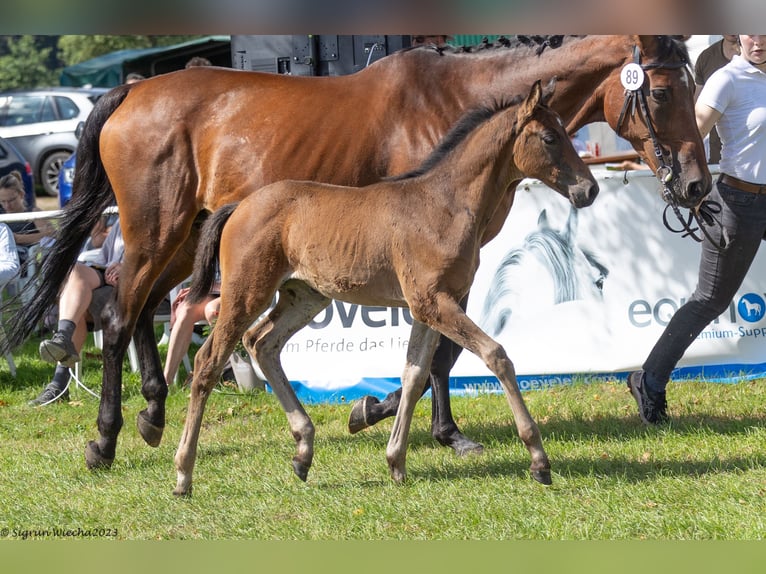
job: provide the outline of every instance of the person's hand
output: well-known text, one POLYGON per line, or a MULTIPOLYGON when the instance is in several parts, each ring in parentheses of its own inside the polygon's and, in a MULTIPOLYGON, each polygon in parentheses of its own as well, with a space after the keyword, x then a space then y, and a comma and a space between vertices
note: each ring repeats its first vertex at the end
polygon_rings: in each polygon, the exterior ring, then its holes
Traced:
POLYGON ((118 281, 122 263, 118 262, 112 264, 108 266, 104 273, 105 280, 107 284, 116 287, 118 281))

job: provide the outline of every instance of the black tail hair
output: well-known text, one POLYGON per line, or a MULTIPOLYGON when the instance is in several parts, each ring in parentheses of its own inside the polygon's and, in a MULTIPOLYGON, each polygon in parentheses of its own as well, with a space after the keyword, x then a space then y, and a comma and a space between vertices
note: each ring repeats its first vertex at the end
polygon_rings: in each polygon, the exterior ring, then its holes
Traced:
POLYGON ((2 311, 17 307, 17 311, 10 317, 7 327, 7 340, 0 345, 3 351, 10 350, 21 344, 34 330, 47 310, 56 302, 60 288, 74 265, 85 241, 105 209, 114 203, 114 193, 100 158, 99 141, 101 130, 108 119, 124 100, 131 87, 125 85, 117 87, 100 98, 87 119, 77 147, 77 160, 73 185, 72 200, 65 206, 53 246, 45 251, 35 276, 29 280, 22 292, 3 304, 2 311), (32 292, 29 303, 19 306, 17 299, 32 292))
POLYGON ((231 203, 222 207, 208 217, 203 225, 195 257, 194 268, 188 298, 191 303, 197 303, 203 300, 210 292, 215 282, 221 236, 226 223, 239 203, 231 203))

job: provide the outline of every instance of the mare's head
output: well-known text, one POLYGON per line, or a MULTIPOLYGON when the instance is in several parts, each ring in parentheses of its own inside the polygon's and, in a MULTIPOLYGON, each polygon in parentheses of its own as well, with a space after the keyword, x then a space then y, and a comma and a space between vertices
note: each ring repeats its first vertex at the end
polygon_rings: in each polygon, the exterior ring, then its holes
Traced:
POLYGON ((595 199, 599 190, 598 184, 587 166, 579 156, 567 134, 561 119, 547 104, 553 89, 553 83, 549 84, 544 93, 539 79, 534 84, 530 93, 524 102, 519 107, 516 118, 517 135, 514 144, 513 155, 517 167, 525 176, 538 179, 570 200, 575 207, 583 207, 591 204, 595 199))
MULTIPOLYGON (((712 180, 707 166, 703 143, 697 127, 694 110, 694 97, 695 85, 690 71, 688 53, 682 41, 672 36, 630 36, 628 45, 621 39, 625 60, 611 72, 604 84, 604 117, 618 135, 628 140, 656 174, 670 186, 677 202, 684 207, 696 206, 711 189, 712 180), (638 89, 632 98, 627 86, 638 89), (646 112, 637 98, 642 97, 646 103, 646 112)), ((613 45, 611 49, 621 49, 613 45)))

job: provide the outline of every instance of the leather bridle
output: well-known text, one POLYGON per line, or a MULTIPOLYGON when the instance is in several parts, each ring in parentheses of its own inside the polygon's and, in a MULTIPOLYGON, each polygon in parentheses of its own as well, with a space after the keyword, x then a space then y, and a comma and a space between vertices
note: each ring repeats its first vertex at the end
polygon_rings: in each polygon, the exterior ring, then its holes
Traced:
MULTIPOLYGON (((716 217, 723 209, 718 202, 711 200, 703 200, 695 209, 691 209, 685 218, 681 213, 681 207, 676 194, 671 185, 674 177, 672 167, 665 162, 665 155, 659 143, 649 110, 643 86, 646 82, 645 76, 643 84, 632 90, 626 88, 624 101, 617 124, 617 135, 621 132, 627 114, 634 115, 637 101, 649 133, 658 165, 656 176, 661 186, 662 196, 666 204, 663 214, 663 223, 668 230, 675 233, 683 233, 683 237, 689 236, 701 243, 705 237, 719 250, 725 249, 729 243, 729 237, 720 220, 716 217), (672 210, 676 218, 681 223, 681 228, 673 228, 668 219, 668 209, 672 210), (720 240, 713 239, 706 228, 715 225, 721 229, 720 240), (693 227, 693 221, 697 223, 698 227, 693 227), (696 232, 702 231, 702 236, 696 232)), ((653 62, 642 64, 638 46, 634 46, 633 55, 634 63, 640 66, 644 71, 652 69, 679 69, 687 66, 689 62, 653 62)))

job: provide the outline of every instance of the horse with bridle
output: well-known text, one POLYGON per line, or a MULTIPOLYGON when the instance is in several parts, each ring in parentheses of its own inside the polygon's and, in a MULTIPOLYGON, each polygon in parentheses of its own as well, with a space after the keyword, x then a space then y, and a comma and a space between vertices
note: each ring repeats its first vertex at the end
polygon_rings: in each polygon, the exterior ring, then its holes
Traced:
POLYGON ((364 305, 407 306, 414 318, 402 381, 402 399, 386 452, 392 480, 404 481, 406 448, 414 407, 422 392, 440 333, 477 355, 501 381, 522 440, 531 455, 531 476, 544 484, 551 484, 550 465, 538 428, 526 408, 516 380, 514 368, 504 349, 469 319, 459 304, 472 285, 487 227, 500 216, 505 220, 517 184, 526 176, 537 178, 567 198, 576 208, 592 204, 598 192, 597 182, 574 148, 558 116, 545 105, 542 87, 537 81, 528 95, 497 106, 468 112, 418 170, 363 187, 345 187, 306 181, 287 180, 274 183, 214 213, 204 224, 189 297, 193 301, 204 298, 212 286, 221 260, 221 311, 209 338, 196 354, 188 413, 176 458, 178 481, 174 494, 189 495, 205 403, 222 372, 225 363, 240 339, 260 366, 285 411, 297 448, 293 463, 294 472, 305 481, 313 459, 315 428, 282 369, 279 355, 286 342, 334 299, 364 305), (268 308, 278 291, 277 304, 265 318, 251 325, 268 308))
MULTIPOLYGON (((98 419, 99 439, 88 443, 85 454, 88 467, 109 467, 115 457, 117 438, 123 424, 121 408, 122 362, 132 336, 137 344, 146 408, 138 414, 138 431, 149 445, 158 446, 164 430, 167 389, 153 328, 154 312, 169 290, 190 275, 201 226, 206 216, 223 205, 242 199, 267 184, 289 178, 357 186, 369 184, 416 167, 467 109, 529 90, 535 80, 557 78, 557 89, 549 105, 562 116, 570 133, 590 122, 606 120, 642 155, 683 207, 695 206, 711 189, 711 180, 693 112, 693 84, 683 43, 670 36, 599 36, 564 38, 557 36, 534 42, 504 42, 497 47, 473 51, 420 47, 395 53, 352 75, 336 77, 298 77, 207 67, 190 68, 115 88, 99 100, 87 120, 79 143, 72 201, 66 206, 55 244, 43 259, 35 293, 11 320, 9 346, 22 343, 55 299, 85 240, 106 206, 117 203, 126 247, 121 276, 114 300, 104 308, 103 381, 98 419), (638 88, 647 106, 622 108, 627 95, 620 74, 639 54, 646 78, 638 88)), ((432 368, 434 423, 432 432, 438 441, 462 452, 481 447, 461 434, 451 415, 446 381, 458 351, 450 342, 440 347, 432 368)), ((364 425, 396 411, 397 399, 363 414, 364 425)), ((502 218, 495 219, 484 231, 487 241, 499 232, 502 218)))

